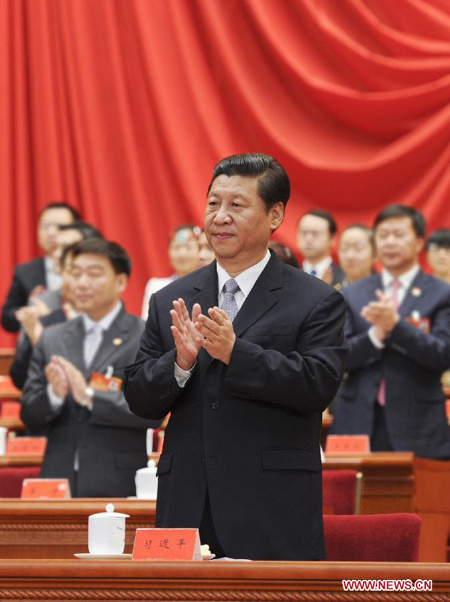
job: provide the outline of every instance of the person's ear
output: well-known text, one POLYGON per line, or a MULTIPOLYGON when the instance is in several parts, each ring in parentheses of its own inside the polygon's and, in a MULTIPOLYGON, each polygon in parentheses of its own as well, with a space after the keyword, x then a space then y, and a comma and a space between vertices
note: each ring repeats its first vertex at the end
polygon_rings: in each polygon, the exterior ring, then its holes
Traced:
POLYGON ((270 208, 269 213, 271 230, 273 232, 280 226, 284 219, 284 206, 282 202, 278 202, 270 208))
POLYGON ((417 238, 416 245, 416 249, 418 254, 423 250, 425 242, 425 239, 423 238, 417 238))
POLYGON ((124 292, 126 288, 128 280, 128 279, 127 275, 123 273, 117 275, 116 283, 117 287, 117 292, 120 294, 124 292))

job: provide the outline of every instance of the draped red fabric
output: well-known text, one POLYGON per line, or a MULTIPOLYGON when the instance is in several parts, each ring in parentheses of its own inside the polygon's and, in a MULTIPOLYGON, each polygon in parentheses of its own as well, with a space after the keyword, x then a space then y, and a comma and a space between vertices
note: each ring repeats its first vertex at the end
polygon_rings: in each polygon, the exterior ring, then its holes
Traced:
MULTIPOLYGON (((448 0, 185 0, 8 0, 0 3, 0 192, 1 206, 0 235, 2 270, 0 297, 4 299, 15 263, 29 260, 38 253, 35 235, 36 214, 48 201, 65 198, 81 209, 85 218, 128 249, 135 267, 126 297, 129 310, 139 312, 145 281, 151 276, 168 275, 167 246, 169 229, 182 222, 202 223, 205 194, 213 166, 222 157, 235 152, 259 151, 275 155, 291 175, 293 191, 285 222, 276 237, 295 248, 295 223, 304 210, 317 206, 334 212, 341 227, 356 221, 370 222, 378 209, 393 201, 410 204, 426 212, 430 229, 449 226, 448 205, 450 194, 450 5, 448 0)), ((1 332, 0 345, 10 345, 12 338, 1 332)))

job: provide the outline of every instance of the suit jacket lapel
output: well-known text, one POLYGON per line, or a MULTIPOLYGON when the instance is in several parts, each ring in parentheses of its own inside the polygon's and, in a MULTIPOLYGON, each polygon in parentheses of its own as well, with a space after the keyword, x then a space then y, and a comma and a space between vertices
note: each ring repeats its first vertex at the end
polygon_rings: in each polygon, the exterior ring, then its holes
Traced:
POLYGON ((84 359, 84 327, 82 317, 76 318, 70 322, 68 322, 67 329, 64 335, 64 344, 67 350, 67 358, 84 373, 86 369, 84 359))
POLYGON ((277 303, 277 299, 272 291, 282 287, 282 264, 272 253, 272 257, 256 282, 247 298, 237 314, 233 323, 236 336, 239 337, 277 303))
POLYGON ((115 352, 120 352, 121 346, 127 339, 129 329, 127 325, 127 314, 123 307, 111 325, 108 330, 103 333, 102 341, 87 371, 89 374, 104 369, 106 365, 113 365, 115 352))
POLYGON ((199 274, 199 277, 197 281, 194 285, 194 293, 191 299, 186 301, 189 313, 191 314, 193 305, 199 302, 203 314, 208 315, 207 313, 208 309, 218 304, 218 279, 217 274, 216 261, 214 261, 210 265, 206 266, 199 274))
POLYGON ((426 281, 427 279, 425 273, 420 270, 415 277, 407 291, 406 290, 405 296, 401 304, 398 309, 399 313, 402 318, 408 317, 414 309, 414 306, 417 305, 418 300, 418 296, 413 294, 412 291, 420 291, 420 294, 422 294, 422 289, 426 288, 427 283, 426 281))

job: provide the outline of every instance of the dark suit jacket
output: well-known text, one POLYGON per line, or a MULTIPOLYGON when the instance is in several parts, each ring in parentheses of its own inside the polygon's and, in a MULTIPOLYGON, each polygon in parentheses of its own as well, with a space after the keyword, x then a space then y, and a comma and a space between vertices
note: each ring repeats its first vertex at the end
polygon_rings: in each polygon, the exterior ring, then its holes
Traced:
POLYGON ((450 337, 450 285, 419 271, 399 309, 401 319, 385 343, 385 350, 379 350, 372 344, 367 333, 370 326, 360 315, 361 308, 376 298, 375 289, 382 289, 381 277, 377 274, 345 287, 342 292, 348 304, 346 332, 350 347, 347 365, 348 375, 337 397, 334 420, 331 432, 339 434, 372 434, 374 409, 381 379, 385 378, 386 412, 387 424, 391 440, 395 450, 412 450, 418 456, 435 458, 450 457, 450 433, 445 414, 445 401, 440 380, 442 373, 449 367, 450 337), (421 318, 429 318, 431 330, 428 335, 406 321, 413 311, 419 312, 421 318))
MULTIPOLYGON (((16 347, 14 359, 9 369, 9 373, 14 384, 18 389, 22 390, 25 384, 30 363, 33 351, 33 346, 29 338, 23 330, 19 336, 16 347)), ((46 327, 67 321, 63 310, 58 309, 45 316, 41 316, 40 320, 43 326, 46 327)))
POLYGON ((158 469, 159 481, 156 525, 163 527, 199 527, 208 490, 216 532, 228 557, 258 559, 319 559, 324 557, 321 482, 321 463, 319 445, 322 412, 333 397, 340 383, 346 349, 343 333, 345 305, 341 294, 319 280, 281 262, 273 255, 232 323, 237 337, 229 365, 213 359, 202 348, 192 375, 184 388, 179 387, 174 377, 175 348, 170 328, 172 300, 182 296, 190 311, 194 303, 200 302, 203 312, 218 303, 216 262, 169 285, 152 296, 147 323, 136 362, 126 370, 126 397, 131 409, 140 416, 160 418, 171 412, 158 469))
POLYGON ((78 405, 69 393, 60 410, 54 410, 49 402, 44 369, 54 354, 62 355, 79 368, 88 380, 93 372, 105 373, 108 366, 113 366, 115 376, 122 378, 124 367, 135 357, 144 323, 140 319, 122 310, 107 331, 89 369, 85 369, 83 355, 84 325, 81 317, 45 329, 40 341, 34 350, 22 398, 21 418, 30 430, 38 431, 48 426, 48 442, 41 473, 42 478, 69 478, 74 491, 74 467, 75 453, 78 453, 79 468, 75 493, 76 497, 122 497, 135 495, 134 475, 137 469, 146 466, 146 429, 156 427, 160 422, 139 418, 130 412, 122 392, 95 392, 92 412, 78 405))
POLYGON ((17 332, 20 328, 20 324, 14 314, 19 308, 27 305, 29 296, 33 289, 39 285, 47 286, 44 259, 38 258, 26 263, 17 265, 14 271, 12 283, 2 310, 2 324, 5 330, 12 332, 17 332))
POLYGON ((340 267, 340 266, 333 262, 331 268, 332 266, 332 286, 333 286, 339 290, 341 289, 343 284, 345 280, 345 274, 341 268, 340 267))

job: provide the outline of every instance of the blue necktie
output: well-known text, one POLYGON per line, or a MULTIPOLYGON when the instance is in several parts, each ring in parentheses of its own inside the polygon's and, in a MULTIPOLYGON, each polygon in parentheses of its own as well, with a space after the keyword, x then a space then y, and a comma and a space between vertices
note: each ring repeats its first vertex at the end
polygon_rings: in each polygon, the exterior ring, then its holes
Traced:
POLYGON ((317 270, 313 268, 310 273, 312 276, 317 277, 317 270))

